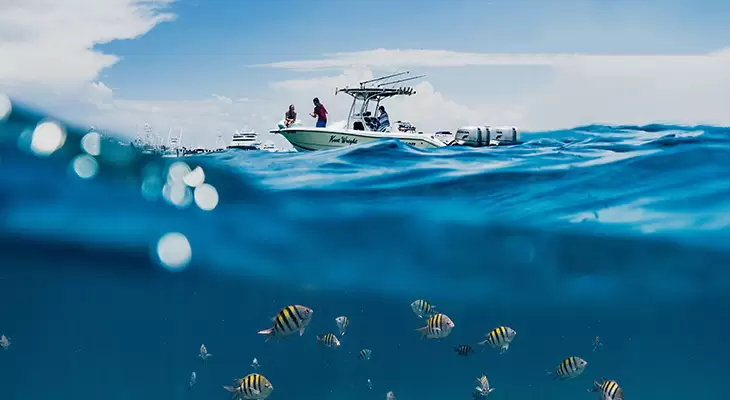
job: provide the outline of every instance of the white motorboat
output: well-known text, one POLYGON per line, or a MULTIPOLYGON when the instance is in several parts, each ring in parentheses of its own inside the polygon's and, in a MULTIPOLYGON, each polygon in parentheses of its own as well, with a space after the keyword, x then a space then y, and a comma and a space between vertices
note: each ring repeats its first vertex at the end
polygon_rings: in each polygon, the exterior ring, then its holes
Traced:
POLYGON ((415 133, 415 129, 409 123, 406 130, 400 129, 396 132, 378 130, 377 118, 372 115, 382 100, 398 96, 409 96, 416 93, 412 87, 403 87, 395 88, 390 86, 395 84, 423 77, 423 75, 392 81, 386 81, 392 78, 411 73, 407 71, 378 78, 360 83, 359 88, 344 88, 335 90, 335 95, 341 92, 353 96, 353 102, 344 128, 338 128, 326 127, 322 128, 312 127, 305 127, 295 124, 288 128, 280 128, 270 132, 283 135, 297 150, 310 151, 342 147, 382 139, 398 139, 410 145, 420 148, 436 148, 448 146, 447 144, 431 135, 420 133, 415 133), (370 103, 375 103, 373 111, 369 110, 370 103))
POLYGON ((263 143, 261 147, 261 150, 264 151, 275 152, 279 152, 279 150, 275 144, 276 143, 270 142, 272 141, 268 141, 264 143, 263 143))
POLYGON ((226 147, 229 149, 254 150, 259 150, 261 145, 260 141, 258 139, 258 134, 251 130, 246 129, 242 131, 236 130, 233 135, 231 143, 226 147))

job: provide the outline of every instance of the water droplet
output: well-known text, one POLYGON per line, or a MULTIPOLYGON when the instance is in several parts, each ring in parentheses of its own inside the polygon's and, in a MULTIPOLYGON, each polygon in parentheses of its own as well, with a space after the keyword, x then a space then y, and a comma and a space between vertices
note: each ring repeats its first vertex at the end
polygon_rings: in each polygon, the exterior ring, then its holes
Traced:
POLYGON ((50 155, 59 149, 64 145, 66 138, 66 132, 58 123, 51 121, 47 121, 38 124, 33 132, 31 143, 31 150, 37 155, 43 157, 50 155))
POLYGON ((101 135, 97 132, 89 132, 82 138, 81 142, 81 146, 84 151, 89 155, 96 156, 100 155, 101 135))
POLYGON ((74 158, 72 165, 75 173, 83 179, 88 179, 93 178, 97 174, 98 170, 98 164, 94 157, 87 155, 82 154, 74 158))
POLYGON ((191 187, 197 187, 203 184, 205 179, 205 174, 202 168, 198 166, 191 172, 184 176, 183 180, 185 184, 191 187))
POLYGON ((161 237, 157 245, 157 254, 163 266, 172 271, 177 271, 186 268, 191 260, 192 252, 190 244, 186 236, 181 233, 174 232, 168 233, 161 237))
POLYGON ((194 192, 194 198, 197 205, 200 209, 207 211, 213 210, 217 205, 219 200, 219 196, 217 190, 212 185, 204 183, 197 187, 194 192))

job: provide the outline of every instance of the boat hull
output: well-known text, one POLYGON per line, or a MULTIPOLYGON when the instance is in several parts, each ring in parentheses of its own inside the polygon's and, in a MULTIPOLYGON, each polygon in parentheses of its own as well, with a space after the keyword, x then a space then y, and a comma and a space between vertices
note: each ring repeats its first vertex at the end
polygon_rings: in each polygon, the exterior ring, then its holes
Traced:
POLYGON ((314 151, 328 149, 338 148, 375 141, 381 139, 397 139, 415 147, 425 149, 431 149, 446 146, 443 142, 422 134, 411 134, 345 130, 329 130, 326 128, 311 128, 298 127, 271 131, 283 135, 298 151, 314 151))

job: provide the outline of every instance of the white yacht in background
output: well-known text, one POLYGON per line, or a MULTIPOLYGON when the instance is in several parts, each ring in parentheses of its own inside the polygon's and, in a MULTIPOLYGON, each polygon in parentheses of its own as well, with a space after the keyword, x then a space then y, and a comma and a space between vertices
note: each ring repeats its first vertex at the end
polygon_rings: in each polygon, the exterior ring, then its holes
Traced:
POLYGON ((254 150, 259 150, 261 145, 260 141, 258 139, 258 135, 252 130, 245 129, 242 131, 236 130, 233 135, 231 143, 226 147, 229 149, 254 150))

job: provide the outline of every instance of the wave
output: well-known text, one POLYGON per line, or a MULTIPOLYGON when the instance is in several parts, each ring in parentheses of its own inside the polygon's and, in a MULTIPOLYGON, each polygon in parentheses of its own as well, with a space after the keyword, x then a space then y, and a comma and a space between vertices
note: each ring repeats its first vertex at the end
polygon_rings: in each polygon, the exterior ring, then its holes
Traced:
POLYGON ((166 232, 182 232, 192 247, 191 273, 260 280, 318 290, 368 291, 406 297, 425 292, 474 302, 487 298, 536 305, 547 301, 597 303, 654 296, 661 299, 727 297, 730 287, 728 240, 730 236, 730 168, 730 127, 657 125, 635 126, 592 125, 563 130, 525 133, 522 146, 420 150, 393 139, 308 154, 229 151, 173 160, 139 153, 109 137, 102 142, 100 155, 91 157, 82 150, 85 130, 64 124, 66 135, 62 148, 45 157, 31 152, 34 131, 40 123, 54 119, 18 106, 0 125, 0 245, 7 260, 88 264, 90 268, 108 267, 109 271, 159 271, 155 245, 166 232), (172 165, 203 169, 206 182, 216 188, 219 200, 212 212, 196 207, 192 190, 186 187, 174 201, 165 185, 172 165), (86 179, 79 179, 79 157, 99 171, 86 179))

